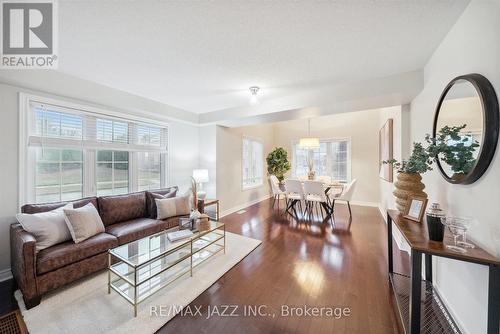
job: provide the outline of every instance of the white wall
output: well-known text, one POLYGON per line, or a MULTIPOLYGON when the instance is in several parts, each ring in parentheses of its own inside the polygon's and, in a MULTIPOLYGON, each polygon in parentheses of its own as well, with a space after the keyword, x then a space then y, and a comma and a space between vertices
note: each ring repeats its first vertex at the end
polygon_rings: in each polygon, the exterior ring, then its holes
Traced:
MULTIPOLYGON (((409 106, 399 106, 380 109, 379 128, 380 128, 386 123, 388 119, 393 119, 393 158, 399 161, 408 157, 409 138, 409 133, 408 129, 409 125, 409 106)), ((389 182, 379 177, 380 207, 381 212, 385 213, 387 209, 392 209, 396 208, 395 198, 392 193, 394 189, 394 183, 397 178, 397 173, 394 168, 393 182, 389 182)), ((385 215, 383 213, 384 218, 385 220, 385 215)))
MULTIPOLYGON (((379 200, 378 154, 378 138, 380 111, 377 109, 371 110, 344 113, 319 117, 311 119, 311 135, 321 138, 344 138, 349 137, 351 141, 351 179, 357 178, 357 184, 353 199, 353 203, 372 205, 378 206, 379 200)), ((289 121, 274 123, 274 145, 283 147, 287 150, 290 161, 292 160, 292 141, 298 140, 302 137, 307 135, 307 121, 302 120, 289 121)))
POLYGON ((273 137, 274 133, 272 124, 264 124, 260 125, 236 128, 229 128, 217 126, 217 141, 216 156, 217 166, 216 170, 217 176, 217 197, 220 201, 221 209, 221 214, 226 214, 247 206, 249 204, 263 199, 269 196, 269 186, 266 177, 264 180, 262 186, 250 189, 242 190, 242 137, 246 136, 262 140, 264 144, 264 159, 263 163, 264 175, 268 174, 265 159, 267 155, 274 147, 274 142, 273 137))
MULTIPOLYGON (((104 108, 108 108, 128 114, 132 114, 139 111, 151 112, 150 119, 165 119, 168 110, 163 108, 156 102, 147 100, 127 93, 84 81, 80 82, 74 78, 68 81, 63 74, 60 79, 73 86, 60 87, 61 83, 53 76, 54 81, 48 81, 44 83, 45 91, 35 90, 31 87, 21 87, 0 83, 0 110, 2 122, 0 122, 0 140, 1 144, 0 161, 0 216, 0 280, 7 274, 6 270, 10 267, 10 248, 9 225, 15 221, 15 214, 19 211, 18 200, 18 141, 19 135, 18 112, 18 92, 24 92, 82 103, 87 103, 104 108), (59 96, 49 93, 58 89, 65 92, 71 92, 71 96, 59 96), (155 105, 154 110, 147 109, 155 105)), ((170 121, 170 163, 169 183, 179 185, 182 192, 186 191, 190 185, 190 177, 193 169, 198 167, 199 162, 198 141, 198 128, 192 125, 170 121)), ((37 77, 36 71, 25 71, 33 73, 33 78, 37 77)))
POLYGON ((207 198, 216 198, 216 185, 217 175, 216 171, 217 167, 216 144, 216 134, 217 128, 214 124, 209 126, 203 126, 199 128, 199 168, 208 169, 209 173, 209 182, 203 185, 204 189, 207 193, 207 198))
MULTIPOLYGON (((500 1, 473 0, 430 59, 425 67, 424 88, 411 104, 411 136, 413 141, 422 141, 425 133, 431 133, 434 111, 439 97, 446 84, 456 76, 475 72, 486 76, 491 82, 500 97, 500 45, 499 41, 500 23, 500 1)), ((500 194, 500 155, 498 149, 491 166, 482 178, 471 185, 453 185, 446 182, 436 170, 426 174, 423 179, 430 201, 436 201, 444 205, 448 212, 454 215, 474 216, 480 222, 471 232, 472 238, 492 253, 500 257, 500 238, 495 240, 495 236, 500 235, 500 208, 498 201, 500 194)), ((435 283, 458 322, 469 333, 486 333, 488 271, 486 267, 451 260, 441 259, 435 261, 435 283)))

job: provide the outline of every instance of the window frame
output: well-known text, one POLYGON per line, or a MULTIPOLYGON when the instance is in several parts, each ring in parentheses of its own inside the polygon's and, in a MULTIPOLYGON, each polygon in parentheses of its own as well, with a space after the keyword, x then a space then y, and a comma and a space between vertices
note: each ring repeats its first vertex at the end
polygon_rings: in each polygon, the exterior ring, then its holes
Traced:
MULTIPOLYGON (((32 134, 36 128, 36 122, 31 111, 32 104, 47 104, 56 111, 60 110, 64 113, 75 114, 83 117, 83 138, 82 142, 91 142, 87 137, 89 127, 95 126, 96 118, 113 119, 131 124, 140 124, 153 127, 158 127, 165 131, 161 136, 165 142, 165 146, 161 145, 161 187, 167 187, 170 179, 171 167, 170 142, 170 122, 159 119, 152 112, 140 111, 133 113, 127 113, 116 111, 56 98, 19 92, 18 97, 19 115, 18 180, 18 206, 36 202, 35 191, 35 180, 36 168, 32 168, 35 157, 35 150, 30 149, 30 137, 37 137, 32 134), (89 118, 93 119, 93 123, 88 123, 89 118)), ((157 147, 148 149, 146 145, 116 143, 116 149, 103 146, 99 148, 99 142, 93 137, 92 143, 96 142, 96 147, 89 146, 82 149, 83 161, 83 169, 82 173, 83 183, 82 197, 96 196, 97 192, 96 175, 97 162, 96 155, 98 150, 123 150, 129 152, 129 192, 133 192, 138 186, 138 170, 135 170, 137 165, 137 153, 145 147, 145 151, 152 151, 159 152, 157 147)), ((70 139, 48 138, 44 148, 75 148, 63 145, 70 139)), ((132 130, 129 125, 129 132, 132 130)), ((97 136, 97 129, 94 134, 97 136)))
MULTIPOLYGON (((330 137, 328 138, 320 138, 320 143, 335 142, 347 141, 348 145, 347 154, 348 154, 346 164, 347 164, 346 168, 347 178, 346 182, 349 183, 352 179, 352 142, 351 137, 330 137)), ((293 139, 291 142, 292 164, 292 168, 291 173, 292 177, 297 178, 296 169, 296 156, 294 147, 299 143, 300 139, 293 139)))
POLYGON ((263 186, 264 184, 264 172, 265 170, 264 165, 265 161, 264 142, 261 138, 244 135, 243 135, 241 139, 241 169, 240 167, 241 175, 241 187, 242 191, 244 191, 259 188, 263 186), (262 147, 262 175, 261 182, 257 184, 248 185, 244 185, 244 175, 243 171, 244 167, 244 159, 245 161, 244 152, 244 140, 249 140, 254 142, 258 142, 262 147))

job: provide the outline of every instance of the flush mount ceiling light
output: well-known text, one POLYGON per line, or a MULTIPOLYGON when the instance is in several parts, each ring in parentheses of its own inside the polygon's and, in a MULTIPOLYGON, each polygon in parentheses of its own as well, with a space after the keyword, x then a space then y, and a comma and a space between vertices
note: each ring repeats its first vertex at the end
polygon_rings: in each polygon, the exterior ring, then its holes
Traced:
POLYGON ((249 87, 249 89, 251 93, 250 103, 253 105, 257 104, 258 102, 258 97, 257 95, 260 88, 257 86, 251 86, 253 87, 249 87))

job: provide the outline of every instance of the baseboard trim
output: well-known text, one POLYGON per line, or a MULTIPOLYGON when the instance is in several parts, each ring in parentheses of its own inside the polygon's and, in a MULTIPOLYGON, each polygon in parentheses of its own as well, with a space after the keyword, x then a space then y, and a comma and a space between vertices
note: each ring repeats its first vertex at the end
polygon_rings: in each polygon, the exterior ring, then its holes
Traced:
POLYGON ((266 196, 259 198, 249 202, 243 203, 245 204, 238 205, 229 209, 225 210, 221 212, 220 217, 221 218, 228 215, 236 212, 246 208, 252 205, 256 204, 260 202, 268 199, 271 198, 271 195, 266 195, 266 196))
POLYGON ((6 268, 8 269, 0 270, 0 282, 8 280, 13 278, 12 271, 11 273, 11 268, 6 268))
MULTIPOLYGON (((363 201, 351 201, 350 203, 351 205, 360 206, 377 207, 379 206, 379 204, 375 202, 363 201)), ((341 200, 340 202, 342 202, 341 200)))
POLYGON ((455 323, 461 332, 465 334, 466 334, 470 332, 466 331, 464 326, 451 304, 447 299, 441 292, 438 284, 434 281, 433 282, 433 286, 434 292, 438 295, 442 302, 446 307, 448 311, 453 319, 455 323))

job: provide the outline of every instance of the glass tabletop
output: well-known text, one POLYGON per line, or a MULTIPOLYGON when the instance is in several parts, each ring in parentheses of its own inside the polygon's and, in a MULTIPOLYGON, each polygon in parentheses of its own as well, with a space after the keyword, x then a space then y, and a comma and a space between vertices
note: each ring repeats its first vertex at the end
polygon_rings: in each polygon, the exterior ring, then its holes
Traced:
POLYGON ((169 240, 167 234, 178 230, 178 228, 172 228, 150 236, 119 246, 109 251, 112 255, 116 257, 130 265, 135 267, 140 266, 163 255, 167 254, 181 248, 187 244, 193 239, 197 239, 204 235, 214 231, 224 226, 224 224, 216 221, 210 221, 210 222, 203 224, 201 229, 193 234, 191 237, 176 241, 173 242, 169 240))

